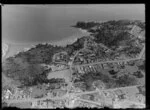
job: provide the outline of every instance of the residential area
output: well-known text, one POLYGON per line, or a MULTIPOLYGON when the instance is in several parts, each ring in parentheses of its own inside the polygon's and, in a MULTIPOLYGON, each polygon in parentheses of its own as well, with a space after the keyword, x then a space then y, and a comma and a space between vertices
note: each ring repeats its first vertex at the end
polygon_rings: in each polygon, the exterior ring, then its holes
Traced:
MULTIPOLYGON (((6 106, 21 108, 55 108, 73 108, 77 107, 98 108, 102 108, 106 107, 111 108, 145 108, 145 73, 146 75, 145 66, 145 30, 142 26, 138 26, 138 22, 136 23, 120 21, 109 21, 101 24, 96 22, 89 22, 85 27, 87 26, 87 30, 90 30, 92 34, 91 36, 84 36, 80 38, 74 43, 64 48, 50 45, 46 44, 45 45, 39 44, 34 48, 26 52, 30 53, 21 53, 17 56, 9 58, 4 67, 5 73, 9 73, 8 76, 16 78, 16 82, 3 77, 3 88, 2 95, 3 105, 6 106), (22 73, 20 75, 20 69, 25 70, 29 68, 30 71, 21 71, 22 73), (33 57, 35 53, 36 54, 39 52, 37 59, 33 57), (112 38, 112 39, 108 37, 108 42, 104 37, 105 35, 106 39, 109 34, 112 38), (13 77, 19 73, 18 77, 13 77), (17 87, 14 85, 16 84, 20 85, 17 87), (14 74, 10 74, 10 69, 11 71, 14 74), (38 66, 34 64, 37 62, 38 66), (120 30, 116 31, 119 27, 120 30), (15 70, 18 66, 19 69, 15 70), (107 31, 110 29, 112 31, 107 31), (124 25, 122 26, 122 22, 124 25), (15 71, 19 71, 18 73, 15 71), (21 83, 18 81, 22 81, 21 83), (25 62, 28 61, 29 63, 25 62)), ((83 23, 78 23, 79 26, 85 24, 83 23)))

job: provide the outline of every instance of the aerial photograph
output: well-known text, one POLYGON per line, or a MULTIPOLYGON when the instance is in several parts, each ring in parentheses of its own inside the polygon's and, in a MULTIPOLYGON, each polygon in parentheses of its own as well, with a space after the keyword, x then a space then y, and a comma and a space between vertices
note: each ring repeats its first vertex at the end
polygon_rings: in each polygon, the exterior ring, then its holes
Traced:
POLYGON ((1 51, 2 65, 2 86, 1 93, 2 103, 1 101, 2 108, 36 109, 46 109, 67 108, 71 109, 78 108, 99 108, 97 109, 110 108, 124 109, 131 108, 142 109, 146 108, 145 81, 145 4, 54 4, 44 5, 2 5, 2 47, 1 51))

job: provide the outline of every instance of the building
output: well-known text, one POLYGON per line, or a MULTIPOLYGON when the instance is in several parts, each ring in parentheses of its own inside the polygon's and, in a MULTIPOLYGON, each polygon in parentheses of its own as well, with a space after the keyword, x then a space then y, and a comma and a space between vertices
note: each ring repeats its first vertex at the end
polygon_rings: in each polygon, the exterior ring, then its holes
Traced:
POLYGON ((131 34, 135 36, 136 37, 138 37, 140 32, 141 32, 142 29, 138 26, 134 25, 130 33, 131 34))
POLYGON ((139 34, 138 38, 143 39, 141 40, 145 40, 145 29, 143 32, 142 30, 139 34))
POLYGON ((38 107, 38 101, 32 101, 32 105, 31 103, 32 108, 37 107, 38 107))
POLYGON ((98 72, 97 71, 95 67, 94 65, 92 68, 94 72, 98 72))
POLYGON ((78 70, 79 73, 84 73, 83 68, 81 67, 79 67, 78 70))
POLYGON ((88 67, 91 73, 92 70, 93 72, 92 66, 88 66, 88 67))
POLYGON ((103 69, 109 69, 108 65, 109 64, 106 63, 102 64, 103 69))
POLYGON ((96 67, 97 71, 101 71, 99 70, 103 69, 102 64, 98 64, 100 65, 96 65, 96 67))
POLYGON ((86 70, 84 66, 82 68, 85 73, 86 71, 86 70))
POLYGON ((6 90, 4 94, 4 98, 7 99, 9 99, 12 94, 10 91, 11 90, 6 90))
POLYGON ((86 72, 90 72, 90 68, 87 66, 86 65, 85 70, 86 72))

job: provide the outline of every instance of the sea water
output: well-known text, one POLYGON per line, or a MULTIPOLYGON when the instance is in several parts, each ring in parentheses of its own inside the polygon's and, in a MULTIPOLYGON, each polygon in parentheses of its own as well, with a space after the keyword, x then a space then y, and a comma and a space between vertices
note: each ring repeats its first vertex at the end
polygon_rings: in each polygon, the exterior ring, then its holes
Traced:
POLYGON ((131 6, 130 4, 124 5, 112 5, 88 5, 84 4, 86 5, 4 5, 2 8, 2 41, 7 43, 9 47, 9 49, 7 55, 8 56, 14 55, 15 53, 24 49, 25 48, 30 48, 31 46, 36 44, 45 42, 57 44, 62 44, 64 45, 73 41, 77 38, 85 34, 77 29, 70 26, 76 25, 75 24, 79 21, 97 21, 97 22, 101 21, 114 20, 124 19, 128 19, 135 20, 133 19, 143 20, 145 19, 144 10, 144 5, 141 4, 137 5, 132 4, 131 6))

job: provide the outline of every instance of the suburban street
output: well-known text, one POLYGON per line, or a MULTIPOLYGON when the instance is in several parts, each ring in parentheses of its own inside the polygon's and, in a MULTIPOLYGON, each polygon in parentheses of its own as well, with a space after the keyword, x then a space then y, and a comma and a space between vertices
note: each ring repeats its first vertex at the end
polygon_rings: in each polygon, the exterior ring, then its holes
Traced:
MULTIPOLYGON (((82 67, 80 66, 85 66, 97 64, 108 63, 122 62, 127 61, 125 62, 130 61, 132 61, 137 60, 141 58, 145 51, 145 45, 144 47, 139 55, 139 57, 137 58, 128 59, 124 60, 108 61, 98 62, 88 64, 78 65, 73 65, 74 60, 75 58, 81 50, 76 53, 70 65, 69 65, 70 67, 70 71, 72 75, 73 72, 72 67, 78 66, 82 67)), ((67 98, 69 95, 69 93, 67 93, 67 94, 61 97, 56 97, 52 98, 48 96, 44 97, 45 98, 35 99, 30 99, 32 98, 26 99, 19 99, 7 100, 7 102, 8 104, 15 103, 29 102, 41 100, 47 100, 45 99, 55 100, 67 98)), ((128 89, 133 88, 141 85, 137 85, 133 86, 123 87, 111 89, 99 90, 92 91, 88 92, 84 92, 72 94, 75 96, 71 96, 73 97, 76 96, 75 97, 79 95, 88 94, 97 93, 97 92, 101 93, 103 91, 113 91, 119 89, 128 89)), ((100 103, 87 100, 81 99, 77 99, 79 100, 95 104, 100 105, 101 105, 100 103)), ((68 91, 69 91, 72 85, 72 82, 70 82, 70 85, 68 87, 68 91)))
POLYGON ((121 62, 125 62, 137 60, 141 59, 141 58, 145 51, 145 44, 142 50, 137 58, 134 58, 122 60, 118 60, 106 61, 97 62, 85 64, 77 65, 72 66, 74 67, 78 67, 79 65, 79 67, 84 66, 88 66, 96 64, 109 63, 114 63, 121 62))
POLYGON ((89 100, 81 99, 77 99, 80 101, 89 102, 87 103, 95 104, 101 106, 103 105, 100 103, 89 100))

